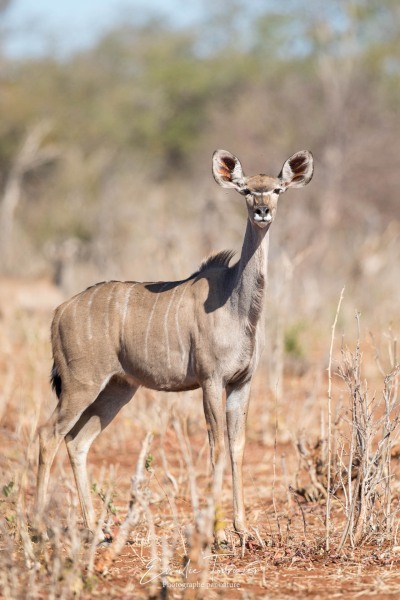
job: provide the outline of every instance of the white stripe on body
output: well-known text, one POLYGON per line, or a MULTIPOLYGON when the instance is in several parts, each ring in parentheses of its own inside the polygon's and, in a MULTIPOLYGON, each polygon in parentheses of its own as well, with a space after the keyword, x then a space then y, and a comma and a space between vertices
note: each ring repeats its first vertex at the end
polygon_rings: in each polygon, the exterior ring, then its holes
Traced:
POLYGON ((110 338, 110 313, 111 303, 116 289, 116 285, 115 284, 111 284, 111 288, 109 291, 107 302, 107 306, 105 318, 106 319, 105 328, 105 335, 109 340, 110 338))
POLYGON ((122 321, 121 326, 122 330, 124 330, 126 321, 131 293, 134 288, 137 284, 138 283, 133 283, 135 284, 130 285, 128 289, 126 292, 123 306, 122 317, 122 321))
POLYGON ((148 358, 148 345, 149 335, 155 309, 159 299, 161 293, 169 283, 168 281, 161 286, 160 291, 155 293, 156 297, 152 309, 150 313, 148 322, 146 330, 144 343, 145 345, 145 359, 147 362, 148 358))
MULTIPOLYGON (((77 321, 77 309, 81 296, 79 295, 75 298, 75 302, 74 302, 72 315, 73 321, 75 324, 77 321)), ((81 343, 80 336, 76 336, 75 340, 79 349, 81 348, 81 343)))
POLYGON ((185 356, 186 355, 181 335, 179 321, 179 309, 186 291, 189 284, 186 284, 183 289, 182 293, 177 304, 176 310, 175 317, 176 328, 180 351, 181 352, 182 364, 184 364, 185 356))
POLYGON ((167 364, 169 370, 171 368, 170 355, 169 339, 168 328, 168 319, 169 313, 178 287, 179 286, 175 287, 173 291, 165 314, 164 323, 165 341, 167 353, 167 364))
POLYGON ((99 285, 93 289, 90 297, 88 301, 88 313, 87 328, 88 338, 90 341, 93 337, 92 326, 92 320, 91 311, 93 299, 101 287, 101 285, 99 285))

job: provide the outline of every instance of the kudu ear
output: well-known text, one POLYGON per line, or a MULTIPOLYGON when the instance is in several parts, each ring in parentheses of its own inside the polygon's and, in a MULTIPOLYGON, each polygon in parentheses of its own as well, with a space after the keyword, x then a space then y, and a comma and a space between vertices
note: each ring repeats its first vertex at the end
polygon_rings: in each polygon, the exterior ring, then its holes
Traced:
POLYGON ((219 149, 214 152, 213 157, 213 174, 214 178, 219 185, 225 188, 234 188, 240 192, 245 183, 245 178, 240 161, 236 156, 225 150, 219 149))
POLYGON ((313 174, 313 157, 311 152, 304 150, 294 154, 285 162, 279 175, 278 176, 285 188, 294 187, 302 187, 308 184, 312 178, 313 174))

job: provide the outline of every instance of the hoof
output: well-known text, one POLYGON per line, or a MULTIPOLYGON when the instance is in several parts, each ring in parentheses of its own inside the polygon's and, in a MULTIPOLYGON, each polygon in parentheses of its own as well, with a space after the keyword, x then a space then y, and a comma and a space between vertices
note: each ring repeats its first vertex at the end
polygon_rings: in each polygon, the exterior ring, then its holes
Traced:
POLYGON ((110 536, 106 537, 105 535, 104 539, 98 542, 97 547, 110 547, 112 544, 113 538, 110 536))
POLYGON ((218 542, 214 542, 212 549, 214 554, 231 554, 232 550, 232 548, 228 541, 226 540, 227 541, 218 542))
POLYGON ((255 538, 254 533, 249 530, 246 524, 241 523, 239 524, 235 524, 234 527, 234 532, 239 536, 240 540, 240 544, 242 545, 247 543, 247 541, 256 539, 255 538))
POLYGON ((30 536, 33 543, 46 542, 48 542, 52 536, 51 532, 48 531, 47 528, 39 526, 32 526, 29 530, 30 536))
POLYGON ((243 529, 239 530, 239 531, 235 529, 235 533, 239 536, 240 540, 240 545, 243 549, 246 548, 252 550, 259 548, 264 548, 262 541, 254 535, 254 533, 247 529, 243 529))
MULTIPOLYGON (((112 537, 108 534, 106 534, 102 530, 98 536, 97 543, 97 547, 109 546, 112 542, 112 537)), ((94 539, 95 535, 94 531, 88 528, 86 528, 81 531, 82 538, 85 543, 92 544, 94 539)))
POLYGON ((231 548, 229 543, 227 539, 226 533, 224 529, 221 529, 216 532, 214 532, 214 536, 213 551, 216 553, 224 553, 229 552, 231 548))

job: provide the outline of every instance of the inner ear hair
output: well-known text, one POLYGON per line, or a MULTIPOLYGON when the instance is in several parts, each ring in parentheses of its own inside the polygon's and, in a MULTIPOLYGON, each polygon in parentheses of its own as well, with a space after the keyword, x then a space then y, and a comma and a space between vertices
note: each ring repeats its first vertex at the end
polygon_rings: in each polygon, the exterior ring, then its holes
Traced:
POLYGON ((292 179, 292 183, 301 183, 305 181, 305 179, 304 175, 300 174, 299 175, 295 175, 292 179))
POLYGON ((222 156, 220 160, 224 165, 227 171, 228 170, 231 174, 235 168, 237 163, 236 162, 233 157, 225 155, 226 156, 222 156))
POLYGON ((231 181, 231 176, 232 174, 228 167, 225 166, 225 164, 222 164, 218 169, 218 174, 226 181, 231 181))
POLYGON ((289 164, 292 171, 296 175, 293 179, 295 182, 308 168, 308 159, 305 155, 299 154, 301 155, 296 155, 291 159, 289 159, 289 164))

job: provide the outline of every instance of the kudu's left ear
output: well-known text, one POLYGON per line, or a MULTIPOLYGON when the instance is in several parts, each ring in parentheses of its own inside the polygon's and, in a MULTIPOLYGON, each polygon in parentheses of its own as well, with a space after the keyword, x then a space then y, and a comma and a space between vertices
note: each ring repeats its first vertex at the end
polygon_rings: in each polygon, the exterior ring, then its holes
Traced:
POLYGON ((219 185, 225 188, 234 188, 240 192, 245 183, 245 177, 239 159, 228 151, 220 149, 215 151, 213 155, 213 174, 214 178, 219 185))
POLYGON ((311 152, 304 150, 294 154, 285 162, 279 175, 278 176, 285 188, 294 187, 302 187, 308 184, 312 178, 313 174, 313 157, 311 152))

